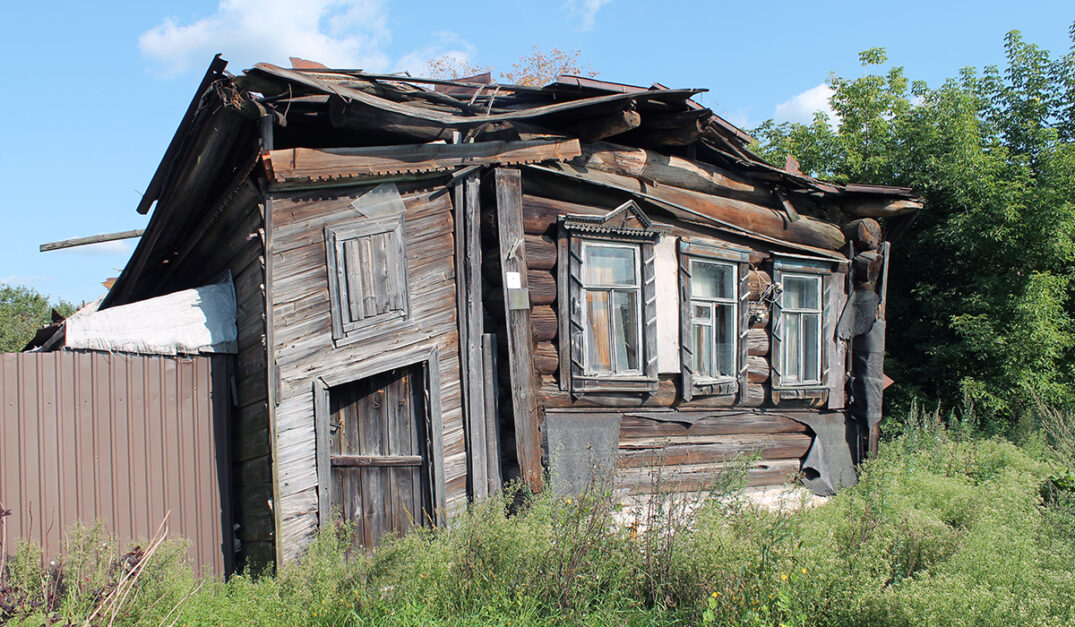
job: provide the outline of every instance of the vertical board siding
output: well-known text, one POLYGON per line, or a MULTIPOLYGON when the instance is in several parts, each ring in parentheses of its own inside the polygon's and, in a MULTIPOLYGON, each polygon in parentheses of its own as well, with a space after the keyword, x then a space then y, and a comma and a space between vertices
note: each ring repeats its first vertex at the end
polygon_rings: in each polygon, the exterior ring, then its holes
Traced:
POLYGON ((35 541, 51 556, 64 552, 65 532, 74 524, 102 521, 123 547, 151 537, 168 514, 169 535, 190 540, 190 556, 196 568, 222 574, 231 567, 232 550, 227 435, 229 413, 228 356, 169 357, 99 353, 52 352, 0 355, 0 504, 14 512, 6 520, 9 545, 1 549, 10 554, 17 538, 35 541))
POLYGON ((279 394, 275 410, 276 458, 278 497, 280 563, 299 557, 317 532, 319 521, 317 462, 312 384, 320 376, 334 385, 359 378, 383 364, 409 365, 395 362, 416 351, 438 350, 437 376, 440 384, 443 453, 448 515, 463 509, 466 503, 466 466, 456 308, 453 210, 448 194, 432 192, 403 193, 408 317, 388 324, 382 333, 336 345, 333 340, 324 227, 354 222, 359 216, 350 203, 370 188, 357 188, 328 195, 323 192, 282 195, 272 199, 273 248, 269 260, 272 276, 270 313, 274 331, 272 351, 279 371, 279 394))

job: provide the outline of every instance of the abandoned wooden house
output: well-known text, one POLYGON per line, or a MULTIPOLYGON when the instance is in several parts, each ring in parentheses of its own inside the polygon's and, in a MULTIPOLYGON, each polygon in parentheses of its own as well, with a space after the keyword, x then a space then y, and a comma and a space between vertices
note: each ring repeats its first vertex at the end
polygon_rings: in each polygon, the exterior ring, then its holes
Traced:
POLYGON ((595 478, 610 479, 617 494, 646 494, 658 473, 665 489, 699 490, 736 455, 759 454, 748 475, 751 485, 772 485, 796 476, 819 492, 854 482, 852 463, 862 460, 880 413, 889 242, 908 226, 922 203, 909 189, 829 183, 765 162, 750 151, 751 137, 690 99, 703 90, 637 87, 568 76, 543 87, 496 84, 485 77, 448 81, 330 69, 298 60, 290 70, 263 63, 233 77, 218 57, 209 68, 137 210, 153 214, 134 254, 102 304, 102 310, 213 283, 231 273, 237 302, 234 414, 230 427, 233 507, 240 553, 249 565, 295 559, 322 526, 339 517, 356 520, 360 543, 373 546, 387 532, 442 522, 515 477, 539 490, 549 476, 557 490, 576 490, 595 478))

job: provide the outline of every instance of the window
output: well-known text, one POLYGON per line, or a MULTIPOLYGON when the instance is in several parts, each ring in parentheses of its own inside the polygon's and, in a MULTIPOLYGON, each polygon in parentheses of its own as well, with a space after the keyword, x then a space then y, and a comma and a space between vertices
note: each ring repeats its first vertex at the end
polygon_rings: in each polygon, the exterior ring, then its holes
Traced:
POLYGON ((804 399, 829 399, 830 387, 838 384, 829 376, 834 364, 838 373, 843 371, 840 354, 835 342, 835 315, 840 307, 829 303, 834 291, 839 296, 839 285, 842 281, 837 262, 789 254, 776 257, 773 263, 773 280, 781 289, 773 305, 771 321, 772 333, 771 358, 773 401, 804 399), (838 285, 835 291, 832 284, 835 280, 838 285))
POLYGON ((569 215, 561 217, 559 279, 561 287, 561 337, 567 340, 561 347, 560 386, 576 395, 590 391, 651 392, 657 389, 656 293, 654 271, 654 245, 662 231, 631 201, 604 215, 569 215))
POLYGON ((583 277, 582 293, 586 308, 585 322, 586 330, 584 335, 586 346, 585 373, 591 375, 641 375, 641 284, 638 246, 606 243, 583 242, 583 277))
POLYGON ((784 274, 782 282, 783 290, 781 297, 780 325, 783 330, 782 360, 783 366, 781 381, 784 385, 821 384, 822 326, 822 280, 820 276, 784 274))
POLYGON ((404 222, 403 214, 369 219, 341 226, 326 226, 325 235, 333 334, 335 340, 350 339, 357 330, 379 323, 406 319, 408 310, 408 296, 403 235, 404 222))
POLYGON ((738 308, 736 267, 729 263, 691 259, 689 263, 691 272, 691 294, 690 309, 691 331, 694 349, 693 360, 693 371, 697 377, 710 379, 735 378, 736 370, 737 325, 736 321, 738 308))
POLYGON ((747 390, 747 360, 745 334, 749 326, 747 318, 749 251, 707 240, 684 239, 679 242, 680 294, 680 336, 682 395, 685 401, 697 396, 740 394, 744 398, 747 390))

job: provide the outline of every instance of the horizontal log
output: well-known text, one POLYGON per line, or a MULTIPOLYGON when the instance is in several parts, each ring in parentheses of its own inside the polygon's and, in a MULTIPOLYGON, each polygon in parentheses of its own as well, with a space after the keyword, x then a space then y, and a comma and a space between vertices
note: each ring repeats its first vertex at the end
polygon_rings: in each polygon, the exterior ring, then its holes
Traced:
POLYGON ((531 323, 533 328, 535 340, 540 341, 550 341, 556 338, 558 331, 558 325, 557 312, 553 307, 546 305, 539 305, 533 307, 531 311, 531 323))
POLYGON ((752 355, 748 357, 747 365, 748 381, 751 383, 763 383, 769 379, 770 373, 769 363, 766 357, 752 355))
POLYGON ((748 313, 751 330, 758 328, 763 329, 768 326, 770 318, 769 305, 759 302, 750 302, 748 305, 748 313))
POLYGON ((557 200, 528 194, 524 196, 523 214, 524 222, 524 233, 538 235, 551 235, 555 233, 555 229, 559 216, 573 214, 598 215, 606 213, 614 207, 599 207, 557 200))
POLYGON ((713 410, 703 411, 663 412, 669 419, 683 413, 685 420, 703 415, 692 424, 682 422, 660 421, 641 417, 628 411, 621 417, 620 442, 638 438, 741 435, 749 434, 808 433, 809 429, 803 423, 793 419, 794 413, 777 410, 762 410, 745 412, 733 410, 713 410))
POLYGON ((594 141, 617 135, 636 128, 640 126, 642 121, 641 114, 635 110, 625 109, 605 116, 582 119, 563 128, 567 133, 585 141, 594 141))
POLYGON ((770 340, 768 331, 763 328, 750 328, 747 333, 747 352, 749 356, 756 356, 763 357, 769 354, 770 346, 770 340))
POLYGON ((874 218, 862 218, 848 222, 843 228, 846 237, 855 244, 855 251, 876 250, 882 241, 882 230, 880 224, 874 218))
POLYGON ((533 270, 551 270, 555 267, 557 260, 557 248, 555 240, 549 236, 541 235, 526 234, 524 237, 527 265, 528 269, 533 270))
POLYGON ((500 141, 454 144, 424 144, 351 148, 295 148, 270 151, 263 158, 274 183, 335 181, 420 172, 446 171, 466 165, 485 164, 517 164, 569 159, 581 154, 577 139, 564 142, 508 142, 500 141))
POLYGON ((559 355, 557 346, 551 342, 545 341, 540 341, 535 343, 534 348, 534 356, 535 368, 539 374, 544 375, 554 374, 558 370, 559 364, 559 355))
POLYGON ((737 403, 737 407, 749 408, 762 406, 765 402, 767 386, 761 384, 748 382, 746 398, 741 400, 737 403))
POLYGON ((841 202, 841 207, 845 213, 857 217, 884 218, 913 213, 923 208, 923 202, 903 199, 895 200, 880 198, 874 198, 856 202, 848 201, 841 202))
POLYGON ((773 282, 768 272, 761 270, 751 270, 748 275, 748 300, 753 301, 758 301, 773 282))
MULTIPOLYGON (((722 463, 681 466, 666 466, 620 469, 615 472, 613 481, 615 489, 625 491, 631 495, 638 495, 674 492, 689 492, 707 491, 717 486, 722 473, 739 469, 735 463, 722 463)), ((780 485, 793 479, 800 471, 801 461, 797 458, 776 460, 763 460, 748 465, 746 481, 748 487, 771 485, 780 485)))
POLYGON ((749 437, 739 436, 719 436, 707 438, 709 442, 693 442, 690 438, 673 440, 656 438, 648 440, 637 440, 621 444, 615 465, 619 468, 635 468, 647 466, 666 466, 690 464, 703 464, 727 462, 736 457, 757 454, 763 459, 775 459, 798 458, 805 455, 813 439, 809 434, 785 434, 757 435, 749 437))
POLYGON ((789 242, 827 250, 840 250, 846 245, 846 237, 837 225, 807 216, 801 216, 798 220, 790 221, 783 207, 777 208, 751 202, 707 194, 671 186, 656 186, 633 177, 623 176, 562 164, 559 169, 571 175, 583 177, 604 185, 609 185, 633 192, 637 192, 679 206, 686 210, 748 232, 789 242))
POLYGON ((527 273, 527 285, 529 289, 530 299, 531 305, 548 305, 555 302, 557 293, 555 276, 549 272, 544 270, 529 270, 527 273))

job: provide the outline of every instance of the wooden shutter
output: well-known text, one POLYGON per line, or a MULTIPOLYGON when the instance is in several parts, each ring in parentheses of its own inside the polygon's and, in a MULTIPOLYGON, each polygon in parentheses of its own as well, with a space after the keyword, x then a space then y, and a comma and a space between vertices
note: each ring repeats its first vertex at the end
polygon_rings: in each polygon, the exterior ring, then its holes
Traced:
POLYGON ((374 324, 408 318, 408 294, 404 232, 405 223, 403 214, 382 216, 325 227, 326 263, 328 274, 334 340, 345 339, 354 331, 374 324))

